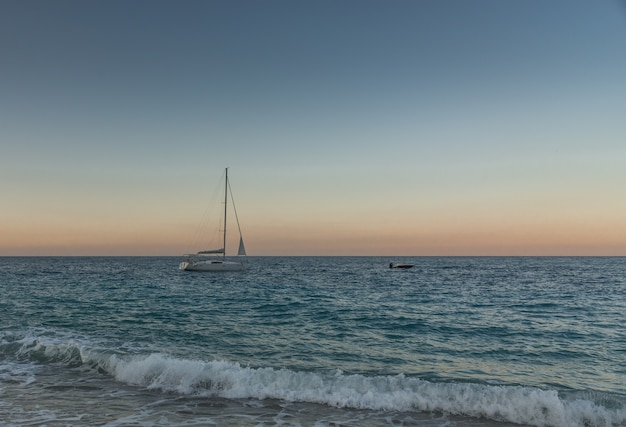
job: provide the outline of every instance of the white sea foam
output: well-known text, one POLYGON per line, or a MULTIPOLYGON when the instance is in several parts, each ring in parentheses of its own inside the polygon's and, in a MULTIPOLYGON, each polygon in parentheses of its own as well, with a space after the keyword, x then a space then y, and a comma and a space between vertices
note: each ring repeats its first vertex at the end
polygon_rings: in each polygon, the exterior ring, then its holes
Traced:
POLYGON ((478 417, 536 426, 588 427, 592 426, 605 427, 623 425, 626 415, 625 409, 608 409, 588 401, 581 400, 567 401, 562 399, 556 391, 518 386, 499 386, 465 383, 434 383, 402 375, 379 377, 368 377, 361 375, 345 375, 340 372, 326 376, 310 372, 298 372, 282 369, 244 367, 228 361, 216 361, 208 362, 176 359, 159 354, 152 354, 148 356, 128 359, 110 355, 105 367, 116 379, 127 383, 170 392, 231 398, 280 399, 290 401, 308 402, 348 408, 384 410, 445 412, 451 414, 478 417))
POLYGON ((111 375, 118 381, 150 389, 189 395, 229 398, 277 399, 294 402, 317 403, 341 408, 433 412, 476 417, 536 426, 581 427, 602 427, 623 426, 626 421, 626 410, 622 407, 611 408, 587 399, 568 399, 559 395, 557 391, 521 386, 503 386, 472 383, 444 382, 431 382, 403 375, 381 376, 347 375, 338 370, 334 375, 269 368, 254 368, 227 361, 209 361, 181 359, 157 353, 133 356, 117 354, 76 337, 54 336, 34 333, 6 345, 19 345, 15 352, 22 362, 4 366, 1 373, 5 381, 9 376, 24 384, 32 383, 36 374, 32 360, 39 363, 86 364, 111 375))

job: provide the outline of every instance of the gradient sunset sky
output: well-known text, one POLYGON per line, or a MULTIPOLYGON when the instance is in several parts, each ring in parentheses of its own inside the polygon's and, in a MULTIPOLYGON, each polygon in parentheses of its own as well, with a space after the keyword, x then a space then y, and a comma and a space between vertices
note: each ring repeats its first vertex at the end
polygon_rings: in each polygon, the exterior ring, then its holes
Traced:
POLYGON ((0 0, 0 255, 176 255, 188 251, 227 166, 248 253, 258 255, 626 255, 626 4, 622 1, 599 0, 275 1, 66 1, 0 0))

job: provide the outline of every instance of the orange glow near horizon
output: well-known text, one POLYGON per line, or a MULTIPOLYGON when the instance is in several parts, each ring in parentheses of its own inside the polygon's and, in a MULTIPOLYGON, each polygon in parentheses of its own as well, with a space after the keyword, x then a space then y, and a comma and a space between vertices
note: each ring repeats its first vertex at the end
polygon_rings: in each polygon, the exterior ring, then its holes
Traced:
MULTIPOLYGON (((268 256, 340 256, 344 255, 383 256, 403 255, 408 256, 569 256, 623 256, 626 252, 626 228, 617 221, 605 221, 595 225, 582 227, 574 221, 549 221, 521 224, 503 224, 474 221, 456 222, 443 220, 437 223, 432 220, 426 228, 421 221, 400 221, 389 225, 354 223, 350 225, 320 221, 308 224, 283 222, 279 225, 250 224, 249 233, 244 227, 244 236, 249 255, 268 256)), ((107 255, 136 256, 179 255, 189 250, 187 238, 192 228, 173 223, 159 226, 152 224, 114 224, 110 223, 92 227, 87 224, 58 224, 54 227, 28 225, 1 227, 0 256, 31 255, 54 256, 107 255)))

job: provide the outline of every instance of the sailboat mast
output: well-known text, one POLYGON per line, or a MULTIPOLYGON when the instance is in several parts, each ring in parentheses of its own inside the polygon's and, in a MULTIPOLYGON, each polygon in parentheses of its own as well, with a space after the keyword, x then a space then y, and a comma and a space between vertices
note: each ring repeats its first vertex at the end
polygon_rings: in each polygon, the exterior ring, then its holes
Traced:
POLYGON ((227 198, 228 192, 228 168, 226 168, 225 171, 225 181, 224 202, 224 221, 223 228, 224 226, 223 233, 223 247, 224 251, 223 254, 223 258, 225 258, 226 254, 226 228, 227 222, 226 224, 227 218, 227 202, 228 196, 227 198))

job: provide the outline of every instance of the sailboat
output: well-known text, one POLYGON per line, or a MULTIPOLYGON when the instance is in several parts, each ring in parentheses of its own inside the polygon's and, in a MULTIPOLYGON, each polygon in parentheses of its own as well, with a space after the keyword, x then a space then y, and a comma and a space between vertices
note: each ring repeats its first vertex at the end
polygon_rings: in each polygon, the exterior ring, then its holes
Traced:
POLYGON ((217 249, 200 251, 195 254, 189 254, 185 255, 186 259, 180 263, 179 268, 186 271, 217 272, 228 271, 243 271, 247 268, 245 258, 246 254, 240 226, 233 199, 228 177, 228 168, 226 168, 225 173, 224 203, 223 236, 222 248, 217 249), (228 206, 228 194, 230 193, 232 203, 239 234, 239 246, 237 256, 238 260, 226 260, 226 238, 228 206))

